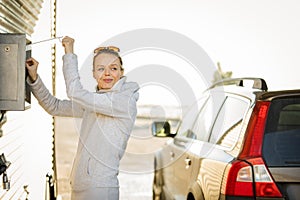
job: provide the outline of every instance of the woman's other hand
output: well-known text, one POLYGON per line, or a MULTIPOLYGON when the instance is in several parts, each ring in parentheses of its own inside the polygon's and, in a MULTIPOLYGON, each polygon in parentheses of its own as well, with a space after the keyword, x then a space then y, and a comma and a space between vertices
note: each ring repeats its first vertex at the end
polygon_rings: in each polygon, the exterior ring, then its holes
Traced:
POLYGON ((37 62, 34 58, 30 58, 26 60, 26 67, 28 71, 29 79, 30 77, 31 82, 35 82, 37 78, 38 74, 37 76, 37 69, 39 64, 38 60, 37 62))
POLYGON ((62 44, 65 50, 65 54, 70 53, 74 53, 74 48, 73 50, 74 46, 74 42, 75 40, 73 38, 66 36, 62 39, 62 44))

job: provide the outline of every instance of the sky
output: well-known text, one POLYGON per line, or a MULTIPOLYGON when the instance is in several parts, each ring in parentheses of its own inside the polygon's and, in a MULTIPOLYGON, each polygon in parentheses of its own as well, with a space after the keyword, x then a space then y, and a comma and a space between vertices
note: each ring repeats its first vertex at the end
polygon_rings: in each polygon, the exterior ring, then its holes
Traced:
MULTIPOLYGON (((299 59, 300 45, 300 2, 296 0, 196 0, 112 0, 108 1, 100 0, 57 0, 57 36, 69 36, 75 38, 75 52, 78 56, 80 72, 86 75, 90 74, 92 50, 99 46, 111 42, 121 48, 121 54, 124 59, 124 67, 129 79, 139 78, 141 88, 139 104, 179 105, 183 100, 183 96, 191 95, 190 99, 197 98, 209 84, 212 78, 203 65, 210 67, 210 71, 217 69, 217 62, 221 64, 222 71, 233 71, 233 77, 259 77, 265 79, 270 90, 289 89, 298 89, 300 81, 300 63, 299 59), (202 60, 195 61, 188 55, 199 55, 202 60), (157 36, 150 31, 166 33, 163 37, 157 36), (163 45, 169 41, 168 46, 163 45), (141 29, 147 31, 141 33, 141 29)), ((45 39, 50 37, 50 14, 49 2, 45 1, 32 38, 33 42, 45 39)), ((58 85, 63 84, 62 74, 60 69, 63 50, 57 41, 58 85)), ((44 53, 38 49, 47 44, 42 44, 33 49, 33 55, 39 58, 41 65, 49 65, 49 60, 43 58, 44 53)), ((50 66, 39 71, 44 76, 51 76, 50 66)), ((58 94, 63 96, 64 90, 59 90, 65 87, 58 87, 58 94)), ((89 82, 94 84, 91 73, 89 82)), ((45 51, 50 53, 49 47, 45 51)))

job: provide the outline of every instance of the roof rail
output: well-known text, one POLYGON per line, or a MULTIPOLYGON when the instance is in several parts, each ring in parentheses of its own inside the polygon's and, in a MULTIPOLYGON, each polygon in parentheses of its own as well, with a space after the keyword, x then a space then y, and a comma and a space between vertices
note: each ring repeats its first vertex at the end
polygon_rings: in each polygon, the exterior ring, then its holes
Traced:
POLYGON ((209 89, 211 89, 218 86, 227 85, 235 85, 243 87, 244 85, 244 81, 253 81, 252 89, 259 89, 263 91, 267 91, 268 89, 266 82, 264 79, 260 78, 244 77, 246 78, 238 78, 224 79, 215 83, 208 88, 209 89))

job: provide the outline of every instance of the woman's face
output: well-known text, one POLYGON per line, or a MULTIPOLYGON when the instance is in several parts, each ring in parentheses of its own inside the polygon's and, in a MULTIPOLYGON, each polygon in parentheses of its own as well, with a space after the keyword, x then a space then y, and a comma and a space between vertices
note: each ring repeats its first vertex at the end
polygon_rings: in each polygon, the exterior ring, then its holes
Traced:
POLYGON ((96 80, 98 84, 98 88, 101 89, 111 89, 116 82, 123 76, 123 70, 121 70, 121 65, 120 61, 117 56, 107 53, 102 53, 95 57, 94 62, 93 76, 96 80))

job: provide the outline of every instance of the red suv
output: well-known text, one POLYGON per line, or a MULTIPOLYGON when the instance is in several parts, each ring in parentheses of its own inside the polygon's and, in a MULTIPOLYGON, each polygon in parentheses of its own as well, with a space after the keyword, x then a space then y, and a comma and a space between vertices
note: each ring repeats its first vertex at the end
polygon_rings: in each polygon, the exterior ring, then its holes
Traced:
POLYGON ((251 199, 270 200, 293 200, 300 199, 300 90, 288 90, 268 92, 266 82, 259 78, 243 78, 226 80, 215 84, 205 91, 202 97, 191 107, 182 120, 179 127, 172 133, 172 125, 170 121, 152 123, 152 135, 159 137, 171 137, 162 148, 155 155, 154 163, 155 171, 153 187, 153 199, 178 199, 199 200, 210 199, 247 200, 251 199), (250 80, 251 88, 247 87, 250 80))

